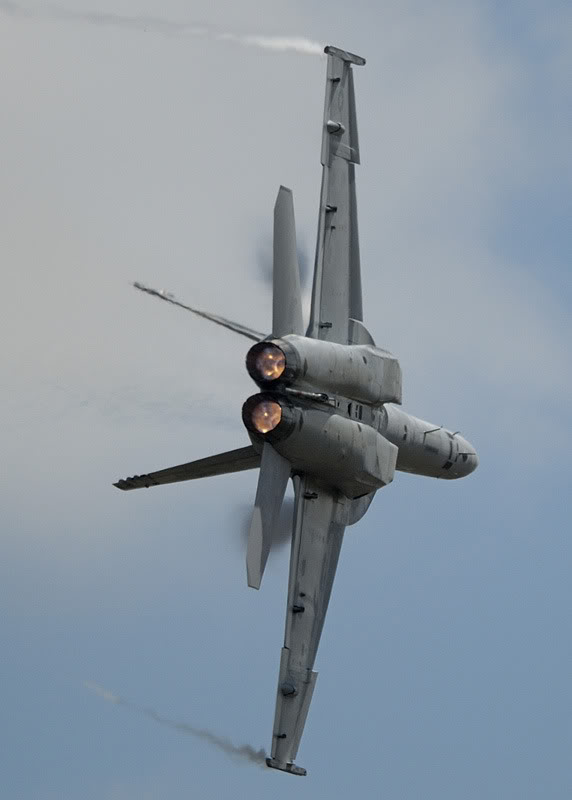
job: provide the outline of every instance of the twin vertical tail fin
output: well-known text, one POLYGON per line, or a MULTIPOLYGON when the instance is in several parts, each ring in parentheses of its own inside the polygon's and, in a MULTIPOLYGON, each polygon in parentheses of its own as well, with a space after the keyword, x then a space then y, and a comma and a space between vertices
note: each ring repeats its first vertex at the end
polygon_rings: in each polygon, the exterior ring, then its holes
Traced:
POLYGON ((273 531, 277 523, 291 471, 291 464, 277 452, 269 443, 265 443, 263 450, 255 502, 248 539, 247 556, 247 578, 249 587, 259 589, 271 546, 273 531))
MULTIPOLYGON (((292 333, 303 335, 303 324, 299 266, 297 252, 293 199, 291 190, 281 186, 278 192, 274 210, 273 265, 273 299, 272 336, 279 337, 292 333)), ((247 557, 247 577, 249 587, 259 589, 272 542, 273 530, 276 526, 292 466, 268 443, 264 443, 257 490, 248 540, 247 557)))
POLYGON ((273 336, 278 337, 291 333, 303 335, 303 325, 299 266, 297 252, 295 224, 292 191, 286 187, 280 186, 274 209, 273 260, 273 308, 272 331, 273 336))

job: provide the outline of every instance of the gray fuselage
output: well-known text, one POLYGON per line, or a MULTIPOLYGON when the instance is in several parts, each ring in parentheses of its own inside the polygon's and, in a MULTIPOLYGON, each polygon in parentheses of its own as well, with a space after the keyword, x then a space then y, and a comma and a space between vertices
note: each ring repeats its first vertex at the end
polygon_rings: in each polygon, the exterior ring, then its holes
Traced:
POLYGON ((277 339, 268 339, 253 346, 247 356, 247 368, 264 393, 247 400, 243 419, 256 440, 266 439, 299 470, 324 479, 351 499, 392 482, 393 469, 434 478, 455 479, 469 475, 479 465, 475 448, 459 434, 406 413, 396 405, 401 403, 401 371, 398 360, 388 352, 371 343, 341 344, 294 335, 287 335, 277 339), (281 406, 280 423, 262 434, 251 423, 251 410, 260 403, 281 406))
POLYGON ((473 472, 479 464, 475 448, 460 434, 432 424, 409 414, 392 404, 386 404, 380 409, 379 432, 398 447, 397 470, 430 477, 449 479, 461 478, 473 472))

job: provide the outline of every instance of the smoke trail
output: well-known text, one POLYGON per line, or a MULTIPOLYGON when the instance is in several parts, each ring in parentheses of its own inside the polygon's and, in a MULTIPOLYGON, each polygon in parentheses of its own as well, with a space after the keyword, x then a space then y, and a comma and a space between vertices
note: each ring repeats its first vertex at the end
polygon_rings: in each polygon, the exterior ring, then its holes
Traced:
POLYGON ((155 710, 143 707, 129 701, 90 681, 85 681, 84 686, 94 692, 107 701, 127 708, 134 712, 152 719, 165 727, 196 737, 211 744, 229 756, 250 762, 262 767, 266 767, 266 754, 263 748, 256 750, 251 746, 246 744, 236 746, 228 739, 217 735, 205 729, 197 728, 186 723, 170 719, 160 714, 155 710))
POLYGON ((317 42, 303 37, 269 36, 218 31, 208 26, 187 23, 156 16, 129 16, 106 12, 72 10, 57 6, 30 7, 8 0, 0 0, 0 10, 10 16, 53 21, 68 21, 108 27, 119 27, 144 32, 150 32, 165 36, 183 36, 208 38, 214 41, 231 42, 248 47, 252 47, 277 52, 294 52, 307 55, 323 55, 323 45, 317 42))

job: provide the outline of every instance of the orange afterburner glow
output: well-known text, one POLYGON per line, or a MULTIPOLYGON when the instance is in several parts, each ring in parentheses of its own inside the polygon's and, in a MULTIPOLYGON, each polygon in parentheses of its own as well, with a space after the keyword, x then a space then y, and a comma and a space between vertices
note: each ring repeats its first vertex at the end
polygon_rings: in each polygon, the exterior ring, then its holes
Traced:
POLYGON ((278 379, 284 372, 286 365, 286 361, 285 356, 281 349, 275 345, 270 344, 258 353, 255 360, 255 369, 264 381, 272 381, 278 379))
POLYGON ((279 424, 282 418, 282 408, 275 400, 261 400, 253 409, 251 413, 251 422, 256 431, 262 434, 268 433, 276 428, 279 424))

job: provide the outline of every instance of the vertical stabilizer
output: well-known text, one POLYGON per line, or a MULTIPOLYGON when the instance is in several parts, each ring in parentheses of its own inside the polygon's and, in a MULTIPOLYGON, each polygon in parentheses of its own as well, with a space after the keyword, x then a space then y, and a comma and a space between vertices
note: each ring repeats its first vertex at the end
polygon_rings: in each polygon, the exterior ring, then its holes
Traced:
POLYGON ((273 448, 267 441, 263 447, 258 484, 248 540, 247 553, 247 577, 249 587, 259 589, 270 549, 273 530, 276 524, 283 500, 291 470, 291 464, 273 448))
POLYGON ((295 224, 292 191, 282 185, 278 192, 274 210, 273 261, 273 309, 272 332, 276 338, 291 333, 303 335, 304 331, 303 325, 299 266, 297 252, 295 224))

